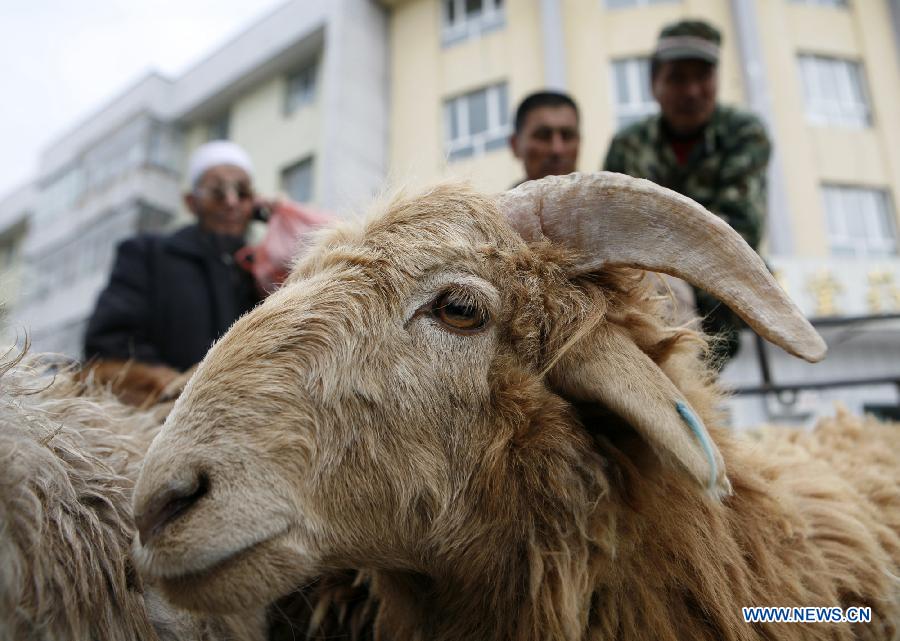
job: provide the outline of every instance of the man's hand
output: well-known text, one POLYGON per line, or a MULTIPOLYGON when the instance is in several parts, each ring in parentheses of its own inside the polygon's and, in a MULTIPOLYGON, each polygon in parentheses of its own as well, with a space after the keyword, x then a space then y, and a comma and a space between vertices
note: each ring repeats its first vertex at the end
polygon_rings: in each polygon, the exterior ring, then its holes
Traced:
POLYGON ((331 215, 318 210, 283 199, 279 200, 256 199, 257 205, 268 210, 268 228, 265 236, 259 244, 242 248, 236 255, 238 263, 253 274, 258 288, 263 295, 267 295, 279 287, 287 276, 294 261, 302 251, 310 231, 334 221, 331 215))

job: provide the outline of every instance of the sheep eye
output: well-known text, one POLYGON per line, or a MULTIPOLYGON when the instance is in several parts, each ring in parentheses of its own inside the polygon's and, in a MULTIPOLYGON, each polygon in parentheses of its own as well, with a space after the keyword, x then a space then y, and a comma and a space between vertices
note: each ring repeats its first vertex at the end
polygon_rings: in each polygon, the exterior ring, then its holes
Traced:
POLYGON ((434 317, 445 326, 454 331, 473 332, 482 329, 486 324, 488 319, 486 313, 474 302, 464 299, 467 298, 451 291, 440 295, 434 302, 431 310, 434 317))

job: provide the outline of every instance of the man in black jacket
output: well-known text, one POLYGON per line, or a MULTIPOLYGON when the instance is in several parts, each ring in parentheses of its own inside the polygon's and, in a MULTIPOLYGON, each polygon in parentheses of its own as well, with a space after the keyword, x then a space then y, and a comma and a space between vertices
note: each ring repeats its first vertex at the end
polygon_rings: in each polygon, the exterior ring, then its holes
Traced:
POLYGON ((250 275, 235 263, 234 254, 243 244, 256 202, 252 187, 252 166, 246 152, 230 141, 211 141, 196 150, 189 163, 190 192, 183 197, 187 206, 199 221, 170 235, 142 235, 120 243, 108 285, 99 296, 85 336, 85 357, 101 366, 94 368, 100 379, 119 379, 119 391, 133 403, 157 397, 177 376, 200 361, 213 342, 240 316, 261 300, 250 275))

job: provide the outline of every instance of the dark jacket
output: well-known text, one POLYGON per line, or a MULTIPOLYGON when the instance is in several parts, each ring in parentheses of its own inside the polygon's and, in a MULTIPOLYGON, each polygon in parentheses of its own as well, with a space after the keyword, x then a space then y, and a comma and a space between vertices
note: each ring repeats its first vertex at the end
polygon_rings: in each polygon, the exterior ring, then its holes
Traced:
POLYGON ((182 229, 169 236, 143 235, 123 241, 119 246, 109 282, 99 297, 85 336, 85 356, 135 360, 148 363, 160 363, 184 371, 200 361, 214 341, 223 334, 238 317, 253 307, 259 300, 250 275, 235 265, 232 257, 238 239, 226 239, 201 232, 197 224, 182 229))

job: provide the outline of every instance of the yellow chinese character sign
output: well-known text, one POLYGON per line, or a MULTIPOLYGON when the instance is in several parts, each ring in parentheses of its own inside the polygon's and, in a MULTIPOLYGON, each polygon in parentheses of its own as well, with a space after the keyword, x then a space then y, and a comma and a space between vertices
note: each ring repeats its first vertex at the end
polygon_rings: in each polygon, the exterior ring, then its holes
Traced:
POLYGON ((893 312, 900 310, 900 289, 894 281, 894 274, 887 270, 873 270, 868 273, 868 287, 866 298, 869 311, 874 314, 893 312))
POLYGON ((820 317, 838 315, 840 311, 837 301, 838 295, 844 291, 843 287, 830 271, 826 269, 821 269, 808 279, 807 289, 812 293, 815 301, 815 315, 820 317))

